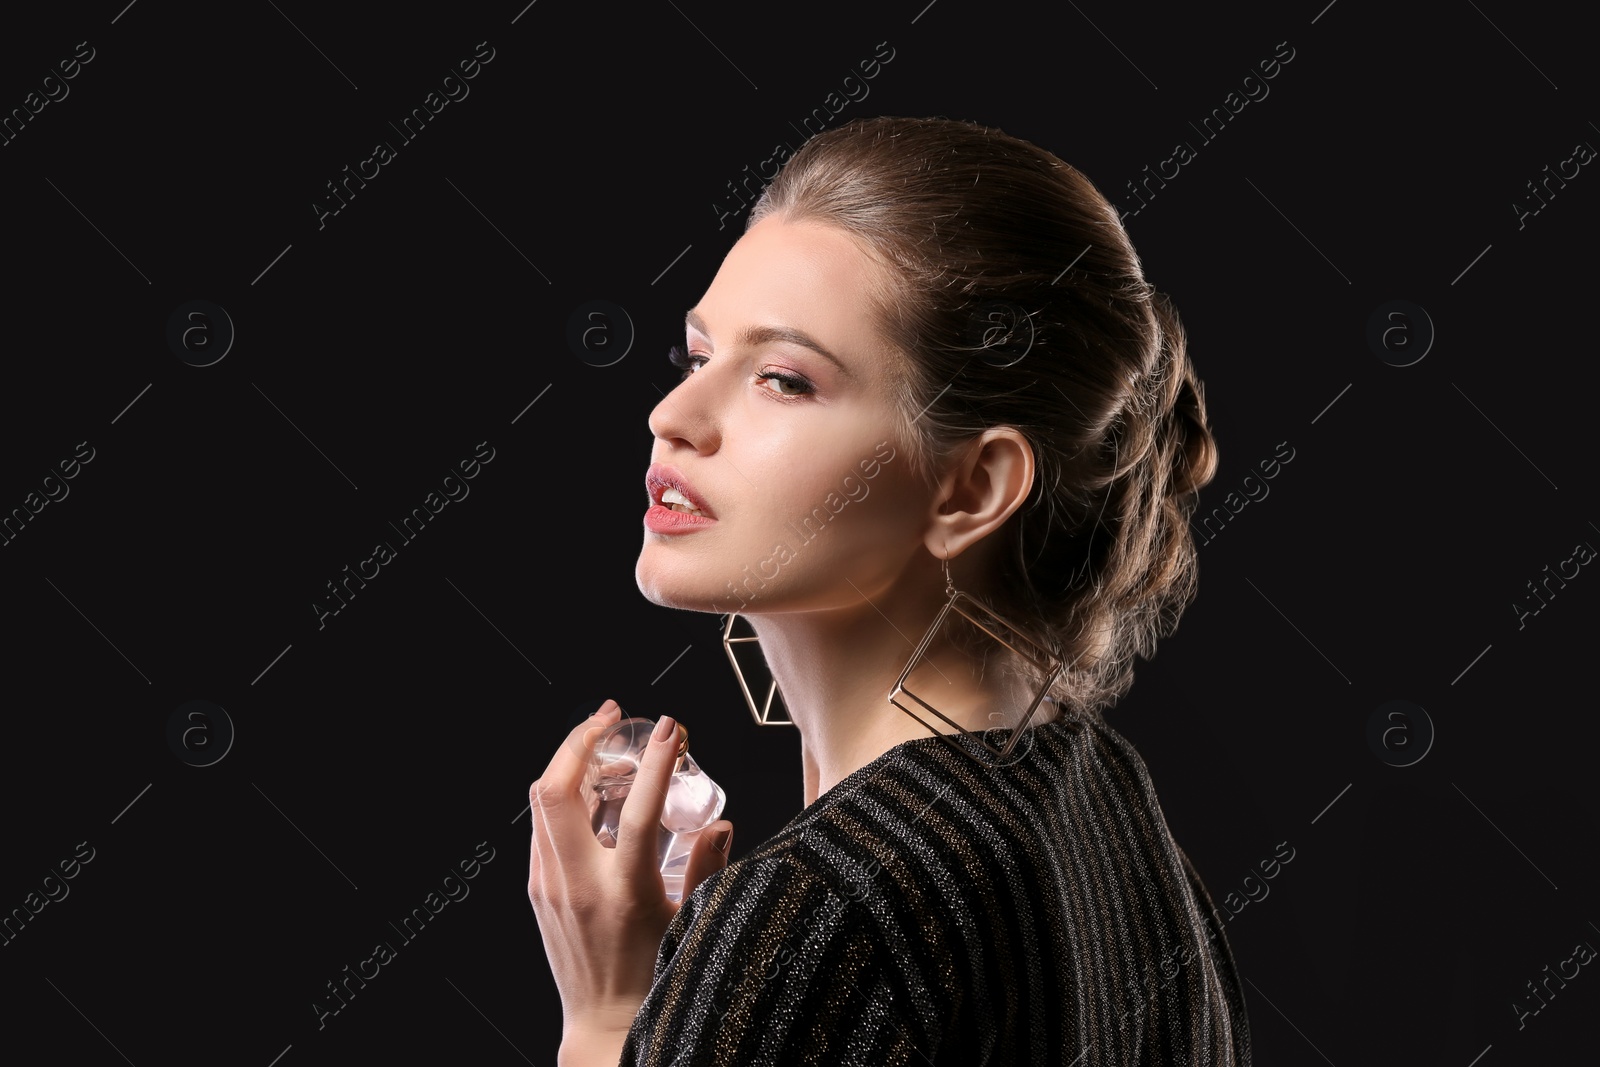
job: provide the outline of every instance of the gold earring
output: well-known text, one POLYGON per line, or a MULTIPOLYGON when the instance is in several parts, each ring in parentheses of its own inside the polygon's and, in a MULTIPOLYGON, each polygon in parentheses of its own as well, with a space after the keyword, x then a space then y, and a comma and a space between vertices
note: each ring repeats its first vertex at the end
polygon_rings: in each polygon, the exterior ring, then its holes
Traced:
POLYGON ((776 678, 772 679, 763 708, 759 712, 745 678, 731 647, 732 643, 758 642, 758 635, 739 637, 731 637, 734 620, 738 617, 736 613, 728 613, 722 641, 724 647, 755 722, 759 725, 797 725, 790 719, 774 719, 770 717, 773 699, 778 692, 776 678))
POLYGON ((1059 657, 1030 640, 1017 628, 1001 619, 990 609, 969 595, 954 588, 949 571, 947 558, 942 558, 947 601, 913 653, 888 697, 889 701, 959 751, 965 751, 947 735, 937 730, 895 697, 903 693, 967 737, 972 737, 987 751, 1003 761, 1009 755, 1064 666, 1059 657), (905 681, 925 652, 950 611, 956 612, 1044 674, 1044 684, 1030 703, 1021 722, 1002 749, 998 749, 952 720, 915 693, 905 688, 905 681), (995 632, 994 626, 1003 628, 1013 636, 1015 644, 995 632))

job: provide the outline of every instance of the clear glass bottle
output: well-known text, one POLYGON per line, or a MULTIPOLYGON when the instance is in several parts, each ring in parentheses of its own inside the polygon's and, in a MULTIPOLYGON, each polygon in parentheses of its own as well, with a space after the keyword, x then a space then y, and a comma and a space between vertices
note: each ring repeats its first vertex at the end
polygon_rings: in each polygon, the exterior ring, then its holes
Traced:
MULTIPOLYGON (((703 830, 720 817, 726 801, 724 790, 702 772, 688 752, 686 727, 679 723, 677 761, 664 803, 657 845, 660 867, 668 900, 681 901, 684 876, 693 844, 703 830)), ((595 836, 607 847, 616 847, 623 803, 630 791, 655 725, 655 720, 637 717, 621 719, 598 737, 585 782, 595 836)))

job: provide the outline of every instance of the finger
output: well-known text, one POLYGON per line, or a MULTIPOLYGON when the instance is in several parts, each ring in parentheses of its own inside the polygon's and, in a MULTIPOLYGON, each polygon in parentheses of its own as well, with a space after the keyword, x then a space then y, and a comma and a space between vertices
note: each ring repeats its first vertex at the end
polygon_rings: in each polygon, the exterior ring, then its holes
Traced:
POLYGON ((687 897, 701 882, 727 865, 731 854, 732 824, 726 820, 718 820, 706 829, 695 842, 685 872, 682 897, 687 897), (727 831, 722 849, 717 848, 716 839, 720 831, 727 831))
POLYGON ((542 777, 529 787, 531 834, 529 868, 529 890, 541 883, 541 866, 547 866, 556 871, 560 871, 562 850, 573 846, 573 837, 593 835, 588 810, 581 789, 581 770, 575 782, 571 781, 571 761, 583 768, 601 732, 620 718, 621 708, 609 699, 594 715, 571 730, 542 777), (570 816, 569 812, 581 812, 581 835, 570 816))
MULTIPOLYGON (((553 779, 548 773, 530 787, 529 797, 535 851, 542 849, 547 856, 560 844, 592 833, 589 799, 582 791, 581 777, 577 788, 569 788, 567 783, 553 779), (583 826, 583 835, 571 829, 573 818, 571 813, 579 813, 583 826)), ((591 752, 607 725, 603 724, 585 726, 576 744, 582 751, 591 752)))
POLYGON ((622 708, 609 698, 595 714, 572 729, 564 739, 537 783, 546 791, 576 796, 581 794, 581 786, 593 749, 594 740, 599 736, 599 730, 591 737, 588 732, 596 726, 610 726, 620 720, 622 708))
MULTIPOLYGON (((592 813, 582 793, 556 789, 543 781, 535 783, 530 792, 530 812, 532 823, 529 866, 529 897, 571 889, 592 858, 592 853, 601 847, 594 834, 592 813)), ((603 724, 586 727, 581 743, 590 749, 607 727, 603 724)))
MULTIPOLYGON (((572 810, 575 801, 569 797, 535 797, 531 804, 532 832, 530 846, 529 887, 542 886, 547 876, 558 875, 563 870, 562 855, 569 846, 567 842, 570 821, 566 814, 572 810)), ((542 789, 536 785, 535 791, 542 789)))
POLYGON ((650 870, 659 871, 658 838, 661 820, 683 730, 670 716, 663 716, 658 722, 644 753, 637 775, 620 814, 618 840, 619 863, 631 879, 645 878, 650 870), (667 736, 661 737, 664 726, 667 736))

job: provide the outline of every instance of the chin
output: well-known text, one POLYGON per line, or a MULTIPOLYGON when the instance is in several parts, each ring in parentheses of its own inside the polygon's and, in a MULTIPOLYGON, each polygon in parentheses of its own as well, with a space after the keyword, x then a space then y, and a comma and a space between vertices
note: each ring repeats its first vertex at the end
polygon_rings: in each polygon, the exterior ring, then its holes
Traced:
POLYGON ((712 605, 716 599, 713 590, 695 589, 693 585, 674 581, 670 574, 662 574, 659 568, 648 566, 642 557, 635 570, 636 584, 641 594, 649 601, 657 606, 681 610, 712 612, 729 610, 712 605))

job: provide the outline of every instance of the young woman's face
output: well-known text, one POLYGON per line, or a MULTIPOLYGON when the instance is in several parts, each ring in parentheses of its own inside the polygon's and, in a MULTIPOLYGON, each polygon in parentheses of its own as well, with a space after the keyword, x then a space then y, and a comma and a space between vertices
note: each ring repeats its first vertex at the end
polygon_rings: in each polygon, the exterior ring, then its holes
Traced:
POLYGON ((730 251, 705 294, 688 316, 685 352, 695 368, 655 407, 648 420, 654 437, 651 472, 669 466, 705 506, 709 520, 672 513, 659 505, 662 489, 653 483, 636 579, 642 593, 656 604, 690 610, 754 613, 856 607, 889 588, 920 547, 930 495, 914 477, 890 390, 891 354, 872 320, 866 292, 881 276, 877 264, 841 230, 812 223, 787 223, 771 215, 750 229, 730 251), (805 338, 836 359, 808 347, 805 338))

